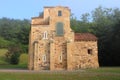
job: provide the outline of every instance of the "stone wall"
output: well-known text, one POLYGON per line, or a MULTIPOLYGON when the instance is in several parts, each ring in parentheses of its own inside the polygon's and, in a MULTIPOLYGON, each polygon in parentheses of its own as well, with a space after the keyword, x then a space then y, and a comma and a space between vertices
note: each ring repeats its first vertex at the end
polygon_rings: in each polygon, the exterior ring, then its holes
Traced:
POLYGON ((51 58, 55 61, 50 63, 54 64, 53 67, 54 65, 54 70, 63 70, 67 69, 67 55, 66 46, 66 42, 64 38, 65 37, 55 37, 54 40, 53 45, 54 43, 54 50, 53 51, 55 52, 51 53, 53 56, 51 58))
POLYGON ((98 68, 99 67, 98 60, 98 54, 97 41, 80 41, 78 42, 72 43, 68 43, 67 46, 67 50, 68 54, 67 52, 68 58, 67 56, 68 61, 67 59, 68 63, 67 62, 68 67, 67 65, 68 70, 78 69, 85 68, 98 68), (90 54, 89 51, 89 50, 91 50, 90 54))

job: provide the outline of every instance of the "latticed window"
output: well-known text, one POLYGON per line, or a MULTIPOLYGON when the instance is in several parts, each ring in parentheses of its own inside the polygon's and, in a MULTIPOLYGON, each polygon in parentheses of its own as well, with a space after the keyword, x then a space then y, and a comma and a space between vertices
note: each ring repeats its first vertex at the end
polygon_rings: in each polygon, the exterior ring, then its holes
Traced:
POLYGON ((58 22, 56 25, 56 36, 63 36, 64 34, 64 27, 63 29, 64 26, 62 22, 58 22))

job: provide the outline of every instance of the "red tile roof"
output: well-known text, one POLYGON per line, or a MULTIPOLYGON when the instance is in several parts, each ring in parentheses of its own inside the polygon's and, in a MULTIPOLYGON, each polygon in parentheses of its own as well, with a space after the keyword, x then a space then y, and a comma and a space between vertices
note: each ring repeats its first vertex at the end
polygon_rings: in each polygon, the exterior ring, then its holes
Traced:
POLYGON ((94 35, 90 33, 75 33, 75 41, 96 41, 97 39, 98 38, 94 35))

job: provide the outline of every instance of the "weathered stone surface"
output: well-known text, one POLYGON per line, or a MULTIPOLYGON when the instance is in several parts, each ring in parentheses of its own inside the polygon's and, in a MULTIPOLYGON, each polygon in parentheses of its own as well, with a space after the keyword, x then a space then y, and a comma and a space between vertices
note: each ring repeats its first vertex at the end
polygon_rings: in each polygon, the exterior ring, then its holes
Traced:
POLYGON ((67 49, 69 57, 68 58, 68 67, 71 69, 69 70, 73 69, 88 68, 98 68, 99 67, 98 60, 98 54, 97 50, 98 52, 97 46, 97 42, 95 41, 86 41, 88 42, 84 41, 82 41, 80 42, 68 43, 68 48, 67 49), (92 51, 92 53, 90 54, 88 54, 88 50, 91 49, 92 51))
MULTIPOLYGON (((58 7, 45 7, 43 17, 38 17, 32 18, 31 26, 31 30, 29 40, 29 63, 28 68, 31 70, 66 70, 71 70, 83 68, 95 68, 99 67, 98 60, 97 44, 97 40, 89 39, 88 39, 89 41, 82 39, 82 41, 75 41, 75 35, 71 28, 70 27, 70 9, 69 11, 68 7, 56 6, 58 7), (63 24, 63 35, 60 35, 62 36, 57 35, 57 31, 56 27, 59 22, 63 24), (61 11, 62 16, 58 16, 58 12, 61 11)), ((78 34, 77 36, 79 36, 78 34)))

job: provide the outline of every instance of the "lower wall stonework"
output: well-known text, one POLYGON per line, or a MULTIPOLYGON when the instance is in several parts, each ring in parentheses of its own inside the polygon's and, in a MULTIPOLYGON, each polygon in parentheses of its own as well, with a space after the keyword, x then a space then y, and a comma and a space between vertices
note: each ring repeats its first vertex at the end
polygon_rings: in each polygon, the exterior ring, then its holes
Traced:
POLYGON ((98 58, 97 42, 98 41, 81 41, 79 42, 67 43, 67 68, 68 70, 72 70, 84 68, 98 68, 99 67, 98 58), (90 54, 88 50, 91 50, 91 52, 90 54))
POLYGON ((84 68, 97 68, 99 67, 98 58, 98 54, 97 41, 86 41, 72 42, 62 43, 62 41, 60 41, 58 45, 58 41, 57 43, 50 43, 50 46, 47 46, 50 48, 50 52, 49 55, 46 56, 50 58, 46 61, 49 62, 49 66, 48 67, 50 68, 46 68, 45 66, 42 68, 39 66, 42 65, 41 60, 42 62, 41 56, 43 55, 39 53, 43 53, 44 52, 39 52, 43 50, 39 50, 38 44, 33 45, 35 46, 33 50, 33 55, 31 50, 31 53, 29 55, 30 57, 29 62, 30 60, 29 65, 29 69, 32 70, 50 70, 48 69, 53 70, 74 70, 84 68), (62 61, 59 60, 60 56, 61 53, 62 55, 62 61), (62 54, 61 52, 62 50, 62 54), (40 57, 40 61, 39 59, 40 57))

